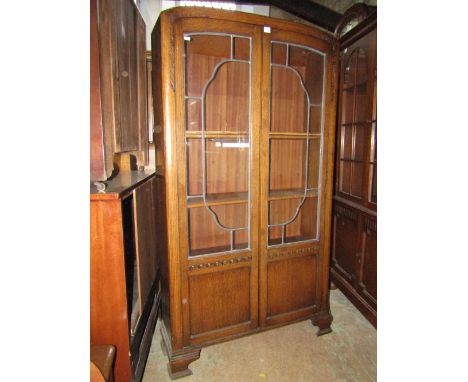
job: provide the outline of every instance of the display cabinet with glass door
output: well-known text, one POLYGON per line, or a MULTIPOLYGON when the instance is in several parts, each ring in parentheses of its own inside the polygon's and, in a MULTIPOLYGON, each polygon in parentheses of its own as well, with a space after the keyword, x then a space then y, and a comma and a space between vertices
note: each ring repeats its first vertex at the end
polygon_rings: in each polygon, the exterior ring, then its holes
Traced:
POLYGON ((162 267, 163 293, 162 324, 163 342, 169 358, 169 370, 173 377, 188 375, 188 363, 198 358, 201 346, 303 319, 311 319, 322 335, 330 331, 331 317, 328 300, 328 260, 331 213, 331 182, 334 164, 328 158, 334 143, 333 130, 335 98, 332 81, 335 76, 333 36, 320 29, 255 15, 195 8, 187 9, 180 8, 163 12, 152 35, 154 45, 153 62, 161 71, 153 71, 154 99, 166 100, 155 103, 155 121, 162 126, 164 145, 165 193, 168 221, 167 267, 162 267))
POLYGON ((368 319, 375 327, 377 322, 377 143, 377 49, 376 12, 361 4, 350 9, 345 15, 344 20, 356 17, 360 19, 350 31, 339 27, 337 33, 340 38, 341 63, 339 97, 339 113, 337 123, 336 171, 333 214, 334 218, 331 270, 331 279, 368 319))

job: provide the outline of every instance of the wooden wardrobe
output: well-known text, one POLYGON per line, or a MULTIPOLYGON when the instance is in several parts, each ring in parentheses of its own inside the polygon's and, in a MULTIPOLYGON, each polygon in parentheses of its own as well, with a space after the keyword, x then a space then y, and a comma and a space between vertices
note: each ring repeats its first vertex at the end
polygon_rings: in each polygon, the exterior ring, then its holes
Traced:
POLYGON ((331 269, 331 278, 334 283, 376 328, 377 324, 377 13, 375 9, 369 8, 362 4, 357 4, 346 12, 336 31, 340 45, 340 62, 339 113, 337 123, 336 169, 335 190, 333 198, 333 235, 331 269))
POLYGON ((330 332, 332 319, 329 307, 329 264, 337 74, 337 51, 334 35, 315 27, 245 13, 183 7, 162 12, 152 34, 152 70, 157 168, 164 176, 161 197, 165 200, 167 245, 166 255, 161 260, 163 346, 168 355, 170 375, 175 378, 190 374, 188 364, 199 357, 201 346, 306 319, 319 327, 318 335, 330 332))

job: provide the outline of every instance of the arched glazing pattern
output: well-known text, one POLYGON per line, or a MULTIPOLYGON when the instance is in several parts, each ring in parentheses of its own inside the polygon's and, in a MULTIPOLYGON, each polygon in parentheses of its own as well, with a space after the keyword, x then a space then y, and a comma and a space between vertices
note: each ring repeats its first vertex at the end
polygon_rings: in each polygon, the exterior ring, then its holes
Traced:
POLYGON ((319 218, 321 187, 321 173, 324 97, 325 58, 323 53, 310 48, 294 44, 273 41, 271 45, 270 68, 270 84, 271 88, 270 105, 269 150, 268 246, 319 239, 319 218))
POLYGON ((251 132, 251 38, 232 34, 195 33, 184 35, 185 45, 185 113, 186 167, 186 192, 188 215, 189 256, 193 256, 250 249, 250 184, 251 152, 250 148, 251 132))

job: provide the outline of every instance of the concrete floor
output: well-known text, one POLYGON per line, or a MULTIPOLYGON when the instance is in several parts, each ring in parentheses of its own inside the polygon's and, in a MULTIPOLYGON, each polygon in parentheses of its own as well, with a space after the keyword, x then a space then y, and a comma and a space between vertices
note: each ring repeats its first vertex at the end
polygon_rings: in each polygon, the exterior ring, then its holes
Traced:
MULTIPOLYGON (((376 330, 343 295, 339 290, 333 290, 330 295, 331 309, 334 319, 332 326, 333 332, 320 337, 315 336, 317 329, 309 320, 207 347, 202 349, 200 359, 190 364, 193 375, 180 379, 181 382, 268 381, 346 382, 351 381, 361 382, 376 381, 376 330)), ((170 381, 167 371, 167 359, 162 353, 160 346, 160 335, 158 322, 142 382, 157 382, 170 381)))

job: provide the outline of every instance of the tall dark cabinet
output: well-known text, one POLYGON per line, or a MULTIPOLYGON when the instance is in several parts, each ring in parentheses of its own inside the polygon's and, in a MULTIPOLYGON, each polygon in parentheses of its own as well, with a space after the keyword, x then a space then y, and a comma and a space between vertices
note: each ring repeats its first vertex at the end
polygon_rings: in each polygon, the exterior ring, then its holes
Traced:
POLYGON ((377 103, 377 10, 359 3, 348 10, 337 27, 336 33, 339 38, 340 58, 339 110, 337 121, 337 137, 335 171, 335 186, 333 200, 333 224, 331 270, 331 280, 351 301, 376 328, 377 324, 377 103))

